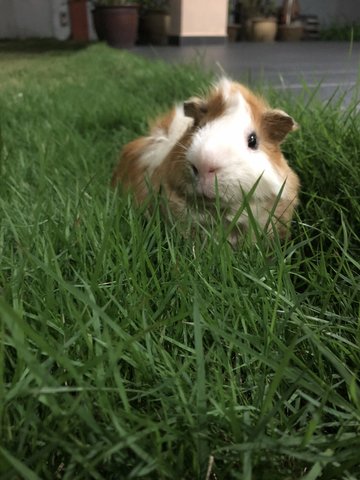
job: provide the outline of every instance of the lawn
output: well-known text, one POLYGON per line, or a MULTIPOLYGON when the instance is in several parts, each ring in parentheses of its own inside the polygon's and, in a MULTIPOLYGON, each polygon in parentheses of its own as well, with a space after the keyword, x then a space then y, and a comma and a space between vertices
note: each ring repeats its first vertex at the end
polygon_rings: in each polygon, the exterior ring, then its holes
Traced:
POLYGON ((192 240, 184 238, 174 224, 164 224, 156 211, 149 221, 126 199, 109 188, 110 174, 122 145, 145 131, 148 119, 167 108, 173 102, 200 92, 211 80, 211 73, 202 71, 195 65, 176 67, 147 61, 128 53, 97 45, 80 51, 0 54, 0 479, 127 479, 276 480, 357 479, 360 471, 360 393, 358 379, 360 360, 360 255, 360 118, 354 102, 342 109, 340 98, 323 105, 306 90, 298 97, 267 91, 271 103, 291 113, 302 128, 288 139, 283 149, 302 181, 301 203, 292 227, 292 236, 282 244, 275 239, 271 245, 263 239, 233 248, 218 234, 194 236, 192 240))

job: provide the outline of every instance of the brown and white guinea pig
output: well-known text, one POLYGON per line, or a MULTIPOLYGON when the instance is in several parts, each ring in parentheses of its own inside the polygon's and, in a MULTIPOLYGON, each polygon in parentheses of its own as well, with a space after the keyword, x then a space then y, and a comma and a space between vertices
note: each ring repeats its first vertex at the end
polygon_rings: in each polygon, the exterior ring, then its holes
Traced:
MULTIPOLYGON (((281 110, 271 109, 263 99, 255 95, 242 85, 224 78, 219 81, 204 98, 193 97, 172 109, 169 113, 157 120, 150 129, 149 135, 136 139, 124 147, 120 161, 113 173, 112 186, 120 184, 125 191, 132 191, 138 203, 145 202, 150 192, 165 194, 168 201, 168 206, 175 217, 180 217, 186 213, 195 214, 198 221, 205 222, 210 219, 212 207, 219 203, 226 225, 232 221, 242 205, 245 195, 249 193, 248 206, 261 228, 267 228, 269 234, 275 227, 280 236, 284 236, 298 201, 299 178, 289 166, 280 149, 280 145, 288 133, 296 129, 297 125, 291 117, 281 110), (269 221, 270 211, 274 220, 269 221)), ((246 231, 249 226, 248 208, 244 208, 237 221, 237 231, 246 231)), ((233 233, 229 237, 232 243, 236 242, 237 234, 233 233)))

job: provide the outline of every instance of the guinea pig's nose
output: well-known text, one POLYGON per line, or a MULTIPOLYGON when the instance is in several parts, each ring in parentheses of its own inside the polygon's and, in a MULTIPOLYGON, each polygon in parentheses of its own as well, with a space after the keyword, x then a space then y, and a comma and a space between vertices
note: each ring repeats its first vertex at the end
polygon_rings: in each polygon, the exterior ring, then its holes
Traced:
POLYGON ((219 146, 215 143, 209 140, 205 143, 201 145, 195 157, 196 161, 194 161, 195 164, 200 176, 205 178, 208 177, 212 178, 216 174, 218 173, 221 168, 221 163, 219 155, 219 150, 221 150, 221 156, 223 148, 219 149, 219 146))
POLYGON ((203 176, 207 176, 215 174, 220 169, 212 162, 200 162, 197 166, 198 175, 203 176))
POLYGON ((197 162, 195 166, 194 163, 190 162, 190 167, 192 176, 194 180, 198 180, 201 178, 205 178, 209 176, 212 176, 217 173, 218 169, 217 165, 212 162, 197 162))

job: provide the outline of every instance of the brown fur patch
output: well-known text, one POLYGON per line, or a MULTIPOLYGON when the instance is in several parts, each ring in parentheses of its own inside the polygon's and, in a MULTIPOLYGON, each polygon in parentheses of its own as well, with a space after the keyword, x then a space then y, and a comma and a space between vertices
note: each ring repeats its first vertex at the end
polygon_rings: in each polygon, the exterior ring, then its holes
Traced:
POLYGON ((139 162, 140 156, 145 152, 147 148, 151 147, 151 137, 141 137, 124 146, 121 155, 121 159, 115 168, 112 177, 111 184, 114 188, 120 182, 125 191, 132 191, 134 194, 136 199, 140 204, 146 197, 147 191, 145 181, 145 175, 146 167, 141 166, 139 162))
POLYGON ((286 135, 297 128, 297 125, 293 119, 288 115, 284 112, 280 110, 269 110, 264 113, 262 120, 262 128, 264 133, 270 141, 277 143, 281 143, 285 139, 286 135))
POLYGON ((200 98, 196 97, 191 97, 190 99, 184 102, 183 107, 185 116, 192 118, 194 121, 194 126, 198 126, 200 122, 206 113, 207 111, 207 105, 206 101, 200 98))
POLYGON ((221 117, 225 113, 226 107, 226 103, 221 91, 215 88, 210 94, 206 100, 207 110, 203 117, 202 124, 206 124, 206 123, 221 117))
POLYGON ((261 121, 263 114, 269 109, 268 105, 264 99, 260 96, 253 94, 249 89, 242 85, 234 83, 232 89, 236 91, 240 92, 249 106, 250 108, 253 119, 256 125, 260 126, 261 121))
POLYGON ((218 89, 213 89, 205 99, 194 97, 190 98, 188 101, 184 102, 184 109, 185 115, 190 117, 194 119, 194 127, 200 127, 211 121, 216 119, 222 116, 226 109, 226 103, 221 91, 218 89))
POLYGON ((153 180, 158 182, 162 180, 169 192, 173 191, 177 192, 177 195, 184 197, 184 195, 190 182, 189 173, 190 171, 186 160, 184 159, 185 151, 191 142, 192 138, 192 132, 188 130, 176 144, 162 163, 156 170, 153 175, 153 180))

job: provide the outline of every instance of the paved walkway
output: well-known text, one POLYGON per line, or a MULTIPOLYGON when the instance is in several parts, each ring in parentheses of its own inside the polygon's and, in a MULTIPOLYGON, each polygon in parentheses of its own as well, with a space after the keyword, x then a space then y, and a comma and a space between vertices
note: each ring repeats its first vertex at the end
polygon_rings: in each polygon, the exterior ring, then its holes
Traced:
POLYGON ((134 52, 149 58, 158 58, 170 62, 191 62, 196 61, 205 68, 210 69, 216 73, 223 71, 232 78, 248 82, 253 82, 261 81, 278 89, 289 89, 295 92, 302 90, 305 83, 310 92, 316 89, 319 97, 324 100, 344 94, 345 104, 355 97, 360 102, 360 41, 351 45, 347 42, 307 42, 285 42, 263 43, 245 42, 231 43, 219 46, 188 47, 135 47, 134 52))

